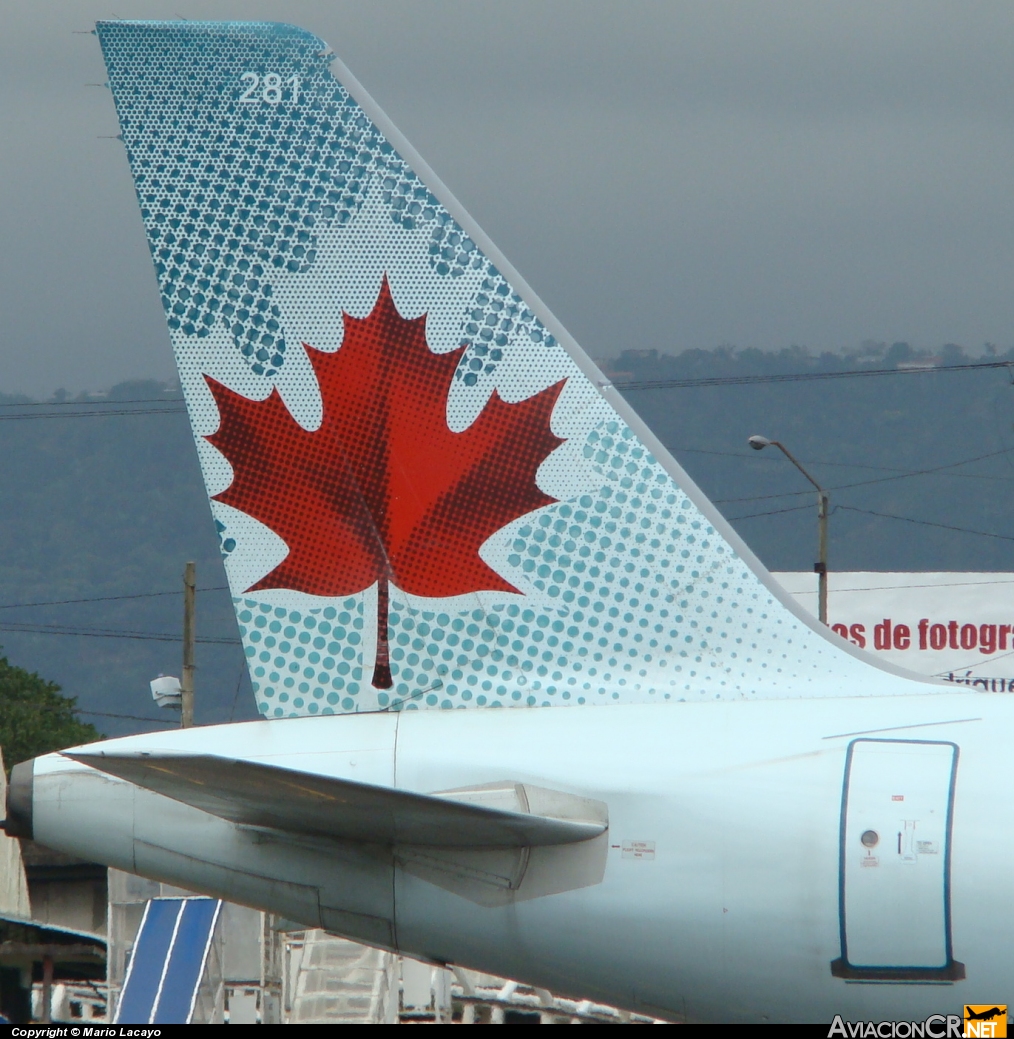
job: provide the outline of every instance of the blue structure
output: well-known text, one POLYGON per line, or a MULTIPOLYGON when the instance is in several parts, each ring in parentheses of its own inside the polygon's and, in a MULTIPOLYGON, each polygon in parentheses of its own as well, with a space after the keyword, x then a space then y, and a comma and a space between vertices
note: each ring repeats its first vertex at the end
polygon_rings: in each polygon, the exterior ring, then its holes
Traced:
POLYGON ((115 1024, 190 1023, 221 906, 221 901, 202 897, 187 898, 159 898, 148 901, 137 936, 116 1013, 115 1024))

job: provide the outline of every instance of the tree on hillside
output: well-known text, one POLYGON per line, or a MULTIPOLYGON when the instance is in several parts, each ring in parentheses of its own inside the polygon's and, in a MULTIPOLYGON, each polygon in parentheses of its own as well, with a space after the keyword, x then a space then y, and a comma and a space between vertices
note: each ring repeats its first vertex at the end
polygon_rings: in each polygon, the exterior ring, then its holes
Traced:
POLYGON ((0 747, 8 771, 15 764, 38 755, 99 739, 101 735, 93 725, 80 722, 75 715, 76 698, 61 695, 59 685, 9 663, 6 657, 0 657, 0 747))

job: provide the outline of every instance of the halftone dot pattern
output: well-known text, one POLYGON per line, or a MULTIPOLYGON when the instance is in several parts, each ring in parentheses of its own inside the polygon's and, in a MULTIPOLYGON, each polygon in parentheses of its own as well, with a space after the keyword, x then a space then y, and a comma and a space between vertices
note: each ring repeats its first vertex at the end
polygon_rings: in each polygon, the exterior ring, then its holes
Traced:
POLYGON ((516 591, 477 555, 482 542, 510 521, 553 501, 534 482, 538 467, 562 441, 550 431, 550 419, 562 382, 516 404, 503 403, 495 392, 471 426, 458 433, 448 429, 446 399, 461 351, 437 356, 427 346, 424 317, 407 321, 398 313, 385 278, 373 311, 364 319, 347 317, 342 349, 331 354, 308 350, 324 404, 321 428, 309 433, 293 419, 276 390, 264 401, 252 401, 209 379, 220 416, 219 431, 206 438, 232 465, 234 481, 214 498, 258 519, 282 537, 290 550, 283 562, 246 591, 283 588, 326 598, 357 593, 383 578, 411 594, 438 599, 480 590, 516 591))
POLYGON ((462 323, 470 354, 459 375, 470 385, 494 368, 511 329, 522 327, 534 342, 556 345, 553 338, 425 187, 331 74, 328 48, 310 33, 279 23, 196 23, 192 22, 100 22, 98 29, 170 329, 187 337, 206 338, 217 325, 227 330, 254 373, 271 376, 282 367, 290 343, 275 295, 278 276, 309 271, 315 263, 320 230, 353 219, 371 185, 379 185, 393 221, 404 228, 429 228, 428 260, 438 274, 457 279, 467 270, 483 271, 482 292, 476 293, 462 323), (277 101, 271 89, 261 85, 269 75, 278 78, 277 101))
POLYGON ((305 614, 249 599, 235 599, 238 617, 260 711, 270 717, 300 716, 341 713, 355 710, 363 678, 362 655, 363 602, 350 598, 335 606, 314 610, 305 614))
POLYGON ((326 45, 304 30, 270 23, 177 22, 100 22, 98 29, 228 573, 259 709, 270 718, 394 709, 555 705, 854 694, 884 691, 873 671, 815 632, 777 601, 592 385, 525 300, 416 174, 333 73, 326 45), (377 525, 383 528, 390 582, 389 639, 393 689, 370 685, 377 649, 377 525), (359 502, 334 458, 335 444, 349 445, 359 502), (454 486, 461 494, 425 500, 432 490, 454 486), (414 498, 423 510, 388 507, 414 498))

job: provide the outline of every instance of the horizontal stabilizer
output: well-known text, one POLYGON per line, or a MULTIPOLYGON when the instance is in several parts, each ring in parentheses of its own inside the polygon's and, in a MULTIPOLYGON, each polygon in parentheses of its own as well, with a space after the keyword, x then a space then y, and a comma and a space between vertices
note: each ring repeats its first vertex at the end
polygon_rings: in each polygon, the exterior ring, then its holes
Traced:
POLYGON ((167 753, 108 753, 98 750, 67 753, 67 757, 238 824, 379 844, 474 848, 514 848, 571 844, 597 837, 608 827, 604 803, 512 782, 432 794, 419 794, 254 762, 216 756, 167 753))

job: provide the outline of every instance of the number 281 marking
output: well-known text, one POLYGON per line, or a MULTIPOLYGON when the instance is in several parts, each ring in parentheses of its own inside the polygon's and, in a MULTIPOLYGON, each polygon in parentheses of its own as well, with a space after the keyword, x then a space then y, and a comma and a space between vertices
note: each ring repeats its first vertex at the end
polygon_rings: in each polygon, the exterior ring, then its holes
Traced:
POLYGON ((262 78, 259 74, 252 72, 244 72, 239 79, 247 87, 238 99, 242 103, 255 104, 261 102, 272 104, 279 104, 283 99, 283 85, 287 85, 291 90, 293 103, 299 103, 300 81, 298 76, 293 76, 285 82, 278 73, 270 72, 265 74, 262 78))

